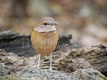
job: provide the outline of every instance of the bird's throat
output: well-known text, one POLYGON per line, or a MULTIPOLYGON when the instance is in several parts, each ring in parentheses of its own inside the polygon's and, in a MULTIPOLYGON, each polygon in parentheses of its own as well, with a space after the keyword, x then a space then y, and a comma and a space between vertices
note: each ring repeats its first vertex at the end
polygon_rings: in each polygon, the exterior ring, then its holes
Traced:
POLYGON ((47 26, 43 25, 45 26, 41 25, 43 26, 38 26, 38 27, 33 29, 36 31, 41 32, 46 32, 55 31, 56 29, 54 25, 45 25, 47 26))

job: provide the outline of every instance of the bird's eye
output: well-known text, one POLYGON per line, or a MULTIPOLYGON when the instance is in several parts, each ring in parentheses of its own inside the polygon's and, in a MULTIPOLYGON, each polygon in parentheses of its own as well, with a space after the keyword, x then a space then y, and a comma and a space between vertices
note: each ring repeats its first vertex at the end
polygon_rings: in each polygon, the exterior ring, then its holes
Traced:
POLYGON ((44 23, 44 25, 47 25, 47 23, 44 23))

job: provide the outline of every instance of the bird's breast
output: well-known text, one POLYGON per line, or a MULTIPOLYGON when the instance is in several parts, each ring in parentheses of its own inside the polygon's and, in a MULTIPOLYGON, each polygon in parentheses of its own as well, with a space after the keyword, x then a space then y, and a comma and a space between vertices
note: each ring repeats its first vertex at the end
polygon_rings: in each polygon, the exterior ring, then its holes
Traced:
POLYGON ((32 38, 32 43, 36 51, 41 54, 46 55, 51 53, 55 48, 57 44, 58 39, 58 35, 57 31, 43 32, 39 32, 35 31, 32 33, 31 40, 32 38))
POLYGON ((44 48, 44 49, 48 49, 55 45, 55 43, 58 41, 55 40, 56 36, 57 35, 53 32, 44 32, 40 33, 35 41, 37 41, 35 42, 39 44, 41 49, 44 48))

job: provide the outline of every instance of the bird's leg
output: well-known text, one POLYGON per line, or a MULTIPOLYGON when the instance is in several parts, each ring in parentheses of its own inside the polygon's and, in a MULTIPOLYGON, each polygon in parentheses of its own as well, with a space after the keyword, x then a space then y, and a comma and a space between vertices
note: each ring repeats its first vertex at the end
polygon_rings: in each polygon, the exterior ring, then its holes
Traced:
POLYGON ((38 69, 40 65, 40 58, 41 54, 39 54, 38 57, 39 57, 38 62, 38 69))
POLYGON ((52 52, 50 55, 50 70, 52 70, 52 52))

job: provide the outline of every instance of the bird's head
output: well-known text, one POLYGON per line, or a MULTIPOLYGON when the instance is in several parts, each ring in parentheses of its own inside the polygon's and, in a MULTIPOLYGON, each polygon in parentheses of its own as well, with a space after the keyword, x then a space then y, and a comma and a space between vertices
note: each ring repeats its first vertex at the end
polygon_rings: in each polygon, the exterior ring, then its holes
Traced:
POLYGON ((43 17, 35 28, 34 30, 38 31, 39 32, 47 32, 56 30, 55 25, 59 24, 58 23, 54 21, 55 20, 51 17, 44 17, 44 19, 43 17))

